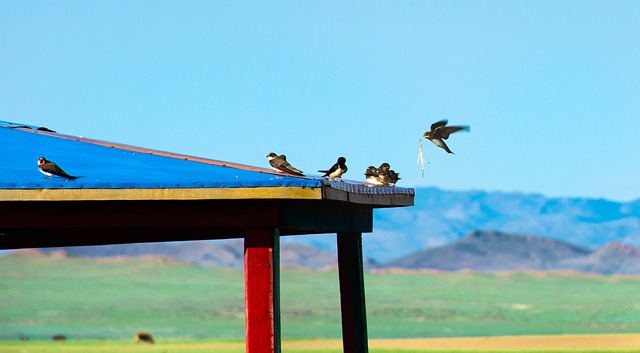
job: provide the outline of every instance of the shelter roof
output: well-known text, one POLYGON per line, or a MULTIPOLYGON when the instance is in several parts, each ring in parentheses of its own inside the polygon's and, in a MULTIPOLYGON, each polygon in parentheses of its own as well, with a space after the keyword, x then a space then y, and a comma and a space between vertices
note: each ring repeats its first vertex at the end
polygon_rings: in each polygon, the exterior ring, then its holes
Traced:
POLYGON ((374 207, 407 206, 413 204, 414 190, 410 188, 392 187, 371 187, 368 183, 352 181, 332 181, 325 178, 287 175, 270 169, 137 147, 58 133, 44 127, 0 121, 0 161, 3 171, 0 175, 0 201, 103 200, 125 200, 270 199, 325 199, 367 204, 374 207), (74 180, 56 177, 47 178, 37 170, 37 159, 42 156, 57 163, 68 173, 79 178, 74 180))

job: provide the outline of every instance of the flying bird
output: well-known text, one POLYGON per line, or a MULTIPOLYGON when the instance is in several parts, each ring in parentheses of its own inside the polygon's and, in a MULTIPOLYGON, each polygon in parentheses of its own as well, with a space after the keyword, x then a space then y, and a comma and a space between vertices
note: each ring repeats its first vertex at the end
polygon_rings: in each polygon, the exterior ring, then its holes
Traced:
POLYGON ((344 157, 339 157, 336 162, 332 167, 327 170, 318 170, 318 172, 324 173, 323 177, 328 177, 331 179, 337 178, 341 178, 342 175, 347 172, 348 169, 345 163, 346 163, 346 158, 344 157))
POLYGON ((444 141, 449 138, 450 134, 463 130, 466 131, 470 131, 470 126, 446 126, 449 120, 441 120, 431 125, 430 131, 428 131, 423 134, 423 137, 428 139, 437 146, 443 149, 449 153, 454 154, 449 148, 444 141))
POLYGON ((303 172, 299 170, 291 165, 286 161, 286 156, 283 154, 278 156, 278 155, 272 152, 267 155, 269 163, 273 169, 286 173, 300 176, 304 176, 303 172))
POLYGON ((69 175, 54 162, 50 161, 43 157, 38 158, 38 170, 44 174, 48 177, 50 177, 54 175, 57 176, 68 179, 77 179, 77 177, 69 175))

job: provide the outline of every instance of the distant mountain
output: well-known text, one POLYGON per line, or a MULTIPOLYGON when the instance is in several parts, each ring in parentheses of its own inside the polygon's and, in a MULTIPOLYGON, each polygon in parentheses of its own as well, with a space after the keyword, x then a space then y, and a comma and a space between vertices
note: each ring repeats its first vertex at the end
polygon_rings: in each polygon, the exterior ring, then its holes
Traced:
POLYGON ((467 269, 481 271, 544 270, 571 270, 604 274, 640 274, 640 248, 615 242, 595 251, 587 248, 552 239, 528 235, 521 235, 490 231, 475 231, 451 244, 419 251, 395 260, 379 264, 379 268, 397 267, 411 269, 432 269, 450 271, 467 269))
MULTIPOLYGON (((88 257, 105 257, 159 255, 170 257, 182 261, 209 267, 219 267, 242 268, 244 263, 244 246, 242 240, 220 240, 218 241, 195 241, 164 243, 146 243, 94 246, 64 247, 43 249, 48 252, 62 251, 69 256, 88 257)), ((316 269, 335 265, 337 261, 336 254, 302 244, 288 243, 282 244, 280 256, 281 265, 311 268, 316 269)))
MULTIPOLYGON (((365 257, 365 268, 370 269, 400 268, 407 269, 429 269, 447 271, 468 270, 492 272, 497 271, 532 270, 570 270, 603 274, 640 274, 640 248, 616 242, 610 243, 599 249, 594 250, 558 240, 530 235, 513 234, 494 231, 473 231, 462 238, 449 244, 418 251, 397 259, 381 263, 365 257)), ((61 256, 106 257, 131 256, 162 256, 203 266, 241 268, 243 264, 243 244, 241 240, 222 240, 167 243, 154 243, 58 248, 46 248, 45 252, 54 252, 61 256)), ((336 254, 305 245, 291 243, 281 245, 281 265, 317 269, 335 266, 337 262, 336 254)))
POLYGON ((593 252, 586 248, 579 247, 565 242, 552 239, 528 235, 519 235, 490 231, 474 231, 459 240, 447 245, 428 249, 414 253, 396 260, 380 264, 385 267, 398 267, 415 269, 424 268, 452 271, 464 269, 470 269, 482 271, 519 270, 531 269, 540 270, 558 269, 558 262, 565 259, 587 256, 593 252))
MULTIPOLYGON (((374 210, 374 232, 363 236, 363 251, 365 255, 382 262, 398 258, 420 250, 448 244, 475 230, 494 230, 507 233, 530 234, 547 237, 594 249, 615 241, 640 247, 640 200, 629 202, 617 202, 600 199, 574 198, 550 198, 537 194, 472 191, 447 191, 435 188, 415 188, 415 206, 374 210)), ((289 237, 291 241, 315 246, 327 251, 335 252, 335 237, 323 235, 289 237)))
POLYGON ((592 252, 589 256, 570 259, 561 262, 560 266, 583 272, 591 272, 603 274, 640 274, 640 248, 631 246, 617 242, 612 242, 602 248, 592 252))

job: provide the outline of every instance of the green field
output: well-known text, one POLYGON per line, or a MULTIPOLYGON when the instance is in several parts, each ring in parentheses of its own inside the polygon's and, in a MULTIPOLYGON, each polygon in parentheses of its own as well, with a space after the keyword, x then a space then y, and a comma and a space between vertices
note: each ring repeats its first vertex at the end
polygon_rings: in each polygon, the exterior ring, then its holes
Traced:
MULTIPOLYGON (((157 258, 99 260, 50 256, 8 255, 0 258, 0 339, 15 340, 24 337, 34 340, 47 340, 54 334, 65 334, 71 339, 131 340, 135 331, 150 331, 157 339, 244 339, 244 279, 242 270, 204 268, 157 258)), ((494 274, 460 272, 456 273, 367 273, 365 277, 369 338, 452 337, 527 335, 640 333, 640 277, 613 277, 565 273, 526 273, 494 274)), ((286 339, 321 338, 335 339, 341 337, 338 277, 336 271, 315 271, 284 268, 281 275, 282 337, 286 339)))

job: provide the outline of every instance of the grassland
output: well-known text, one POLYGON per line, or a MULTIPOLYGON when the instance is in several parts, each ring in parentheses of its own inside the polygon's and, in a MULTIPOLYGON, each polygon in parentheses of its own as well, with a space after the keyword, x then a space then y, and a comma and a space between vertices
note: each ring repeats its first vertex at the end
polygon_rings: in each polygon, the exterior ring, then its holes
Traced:
MULTIPOLYGON (((49 256, 10 255, 0 258, 0 340, 27 337, 32 341, 18 344, 38 344, 32 340, 47 340, 58 332, 72 338, 64 344, 70 347, 86 340, 122 340, 131 343, 134 331, 150 331, 161 341, 185 339, 244 339, 244 280, 242 270, 204 268, 157 258, 100 260, 49 256)), ((640 277, 612 277, 567 273, 427 273, 369 273, 365 274, 369 337, 373 340, 379 339, 532 335, 640 333, 640 277)), ((283 339, 339 339, 341 335, 338 279, 336 271, 313 271, 284 268, 281 275, 282 333, 283 339)))

